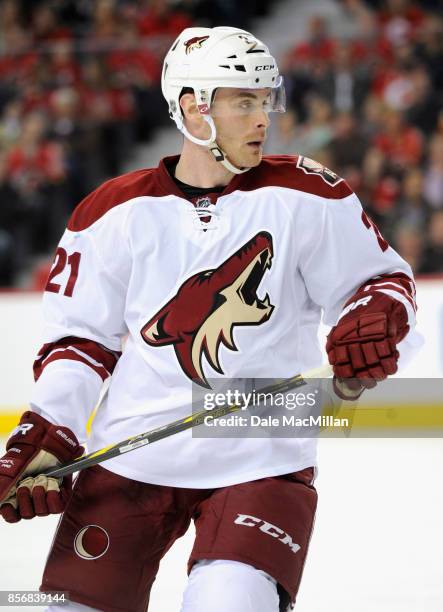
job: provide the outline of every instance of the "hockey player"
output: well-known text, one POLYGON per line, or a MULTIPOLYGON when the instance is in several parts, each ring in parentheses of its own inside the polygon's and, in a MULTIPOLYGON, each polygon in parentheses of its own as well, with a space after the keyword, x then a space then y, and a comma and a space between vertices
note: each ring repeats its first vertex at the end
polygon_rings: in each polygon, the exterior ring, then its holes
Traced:
POLYGON ((1 515, 10 522, 64 511, 45 568, 41 589, 68 591, 72 602, 59 610, 102 610, 106 612, 141 612, 148 607, 149 595, 161 558, 194 519, 197 537, 189 560, 189 577, 181 612, 279 612, 295 602, 312 528, 317 498, 313 483, 317 444, 310 438, 205 439, 192 437, 189 430, 81 472, 74 485, 42 476, 38 472, 81 455, 87 422, 105 380, 111 377, 109 390, 95 418, 89 450, 94 450, 182 417, 190 411, 192 379, 203 388, 211 377, 287 377, 322 363, 317 331, 321 316, 333 326, 325 346, 336 376, 337 392, 353 398, 397 370, 400 343, 414 324, 414 287, 410 268, 386 243, 344 180, 328 169, 302 156, 261 156, 271 113, 284 111, 284 89, 275 60, 263 43, 245 31, 227 27, 186 29, 176 40, 165 58, 161 85, 173 120, 185 137, 181 154, 163 159, 158 168, 136 171, 106 182, 77 206, 57 250, 44 297, 45 343, 35 361, 36 383, 30 406, 9 440, 0 465, 1 515))

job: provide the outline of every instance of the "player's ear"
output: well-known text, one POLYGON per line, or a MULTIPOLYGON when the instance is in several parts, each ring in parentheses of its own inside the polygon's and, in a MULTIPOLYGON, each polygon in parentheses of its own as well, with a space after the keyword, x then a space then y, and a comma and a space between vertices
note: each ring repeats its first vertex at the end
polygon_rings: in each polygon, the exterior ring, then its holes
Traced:
POLYGON ((203 117, 199 111, 195 97, 193 93, 184 93, 180 99, 180 104, 184 118, 185 124, 190 133, 196 137, 205 139, 209 137, 210 129, 203 117))
POLYGON ((181 96, 180 100, 180 104, 183 115, 186 120, 193 122, 201 118, 197 105, 194 93, 186 93, 181 96))

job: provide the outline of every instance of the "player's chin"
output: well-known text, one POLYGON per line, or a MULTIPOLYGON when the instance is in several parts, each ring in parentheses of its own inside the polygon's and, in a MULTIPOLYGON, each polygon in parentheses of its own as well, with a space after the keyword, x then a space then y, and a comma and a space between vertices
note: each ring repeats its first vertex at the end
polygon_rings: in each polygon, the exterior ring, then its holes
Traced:
POLYGON ((257 166, 261 163, 263 156, 263 147, 254 147, 246 145, 249 150, 246 150, 242 156, 241 165, 243 167, 252 168, 257 166))

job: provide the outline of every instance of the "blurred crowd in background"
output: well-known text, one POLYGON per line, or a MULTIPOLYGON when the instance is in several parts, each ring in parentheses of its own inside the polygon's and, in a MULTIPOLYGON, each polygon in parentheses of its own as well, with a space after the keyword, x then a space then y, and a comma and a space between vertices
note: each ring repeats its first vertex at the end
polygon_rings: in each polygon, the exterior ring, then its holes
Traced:
MULTIPOLYGON (((29 275, 33 265, 51 254, 75 205, 101 182, 122 172, 136 149, 137 143, 149 141, 157 128, 171 123, 160 90, 160 71, 165 52, 181 30, 192 25, 230 25, 248 29, 255 17, 266 17, 278 3, 264 0, 180 0, 46 0, 38 1, 0 0, 0 286, 42 287, 48 267, 29 275)), ((411 265, 416 273, 443 273, 443 4, 440 0, 416 2, 405 0, 341 0, 340 4, 351 26, 343 37, 331 34, 329 22, 319 14, 310 19, 303 42, 290 46, 279 60, 287 87, 287 114, 274 116, 267 152, 308 155, 332 169, 348 181, 383 234, 411 265)))
POLYGON ((443 272, 443 4, 439 2, 413 2, 406 0, 382 0, 378 2, 355 0, 343 0, 344 14, 352 22, 351 35, 339 39, 330 34, 327 21, 319 15, 312 18, 304 41, 289 49, 281 65, 286 77, 289 111, 279 117, 270 145, 288 154, 295 152, 312 157, 345 178, 358 195, 365 209, 376 223, 384 236, 410 264, 415 272, 424 274, 443 272))

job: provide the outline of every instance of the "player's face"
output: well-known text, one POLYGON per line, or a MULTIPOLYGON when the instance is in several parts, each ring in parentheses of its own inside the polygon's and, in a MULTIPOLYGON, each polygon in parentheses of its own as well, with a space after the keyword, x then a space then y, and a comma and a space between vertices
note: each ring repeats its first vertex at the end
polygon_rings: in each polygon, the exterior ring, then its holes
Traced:
POLYGON ((219 88, 216 93, 211 108, 211 112, 217 131, 217 142, 220 147, 227 155, 230 161, 237 167, 253 167, 258 165, 261 161, 268 128, 270 121, 268 117, 271 94, 270 89, 251 89, 219 88))

